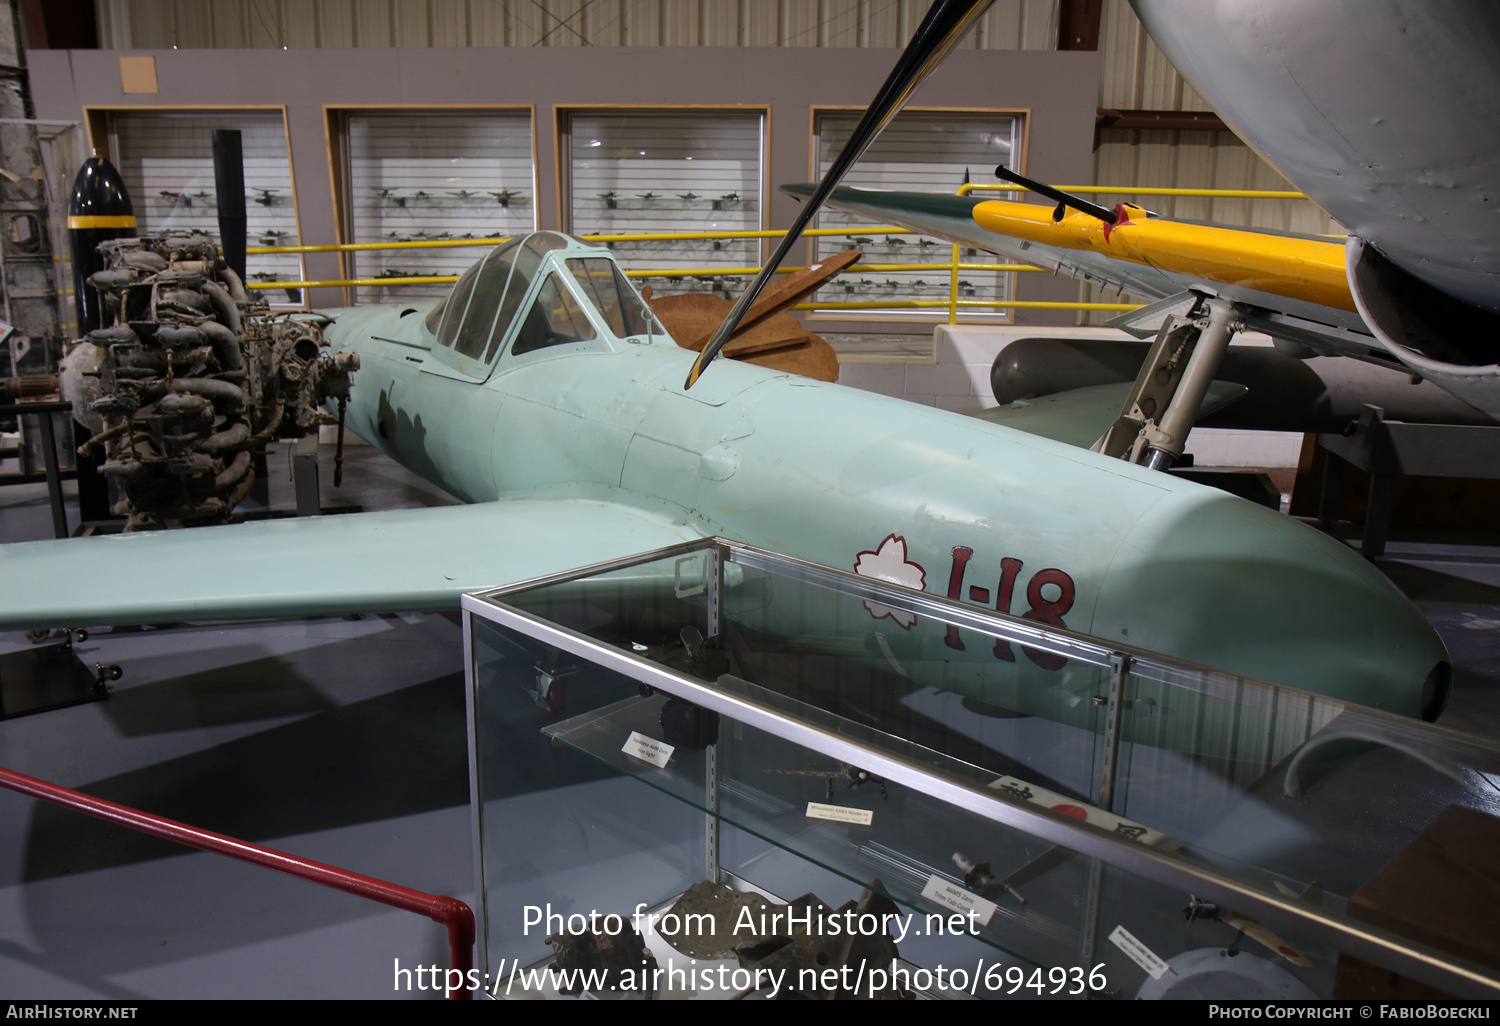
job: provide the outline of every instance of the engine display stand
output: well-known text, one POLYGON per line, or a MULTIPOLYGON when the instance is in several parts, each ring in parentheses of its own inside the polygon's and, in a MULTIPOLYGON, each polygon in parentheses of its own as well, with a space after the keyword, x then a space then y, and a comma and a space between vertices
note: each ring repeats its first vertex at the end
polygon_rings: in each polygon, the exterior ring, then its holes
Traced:
POLYGON ((95 664, 91 666, 78 657, 70 637, 65 640, 0 655, 0 720, 106 699, 110 696, 107 681, 120 678, 121 672, 118 666, 95 664))

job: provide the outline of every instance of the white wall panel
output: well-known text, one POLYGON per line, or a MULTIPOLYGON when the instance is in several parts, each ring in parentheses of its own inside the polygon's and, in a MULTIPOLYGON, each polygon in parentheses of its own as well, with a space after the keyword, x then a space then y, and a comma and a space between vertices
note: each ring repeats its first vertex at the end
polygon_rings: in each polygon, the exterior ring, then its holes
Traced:
MULTIPOLYGON (((748 231, 761 229, 763 118, 758 111, 693 112, 641 111, 574 112, 569 119, 569 229, 573 233, 748 231)), ((611 247, 627 269, 749 267, 760 264, 760 245, 754 241, 704 241, 618 242, 611 247)), ((733 275, 717 280, 645 278, 657 292, 716 291, 738 294, 744 276, 733 275)))
MULTIPOLYGON (((464 111, 361 114, 347 115, 349 233, 351 242, 398 242, 511 236, 534 229, 536 213, 530 113, 464 111)), ((485 253, 480 247, 353 252, 348 257, 353 277, 409 277, 458 274, 485 253)), ((359 289, 358 302, 393 302, 406 298, 438 297, 447 292, 447 285, 359 289)))
MULTIPOLYGON (((1021 119, 1003 114, 908 111, 898 115, 846 176, 844 185, 889 190, 954 193, 966 180, 990 181, 995 164, 1012 162, 1019 149, 1021 119)), ((848 276, 815 294, 816 301, 843 302, 930 300, 948 299, 951 289, 951 273, 941 266, 951 261, 952 245, 923 235, 869 236, 853 242, 844 237, 821 237, 814 242, 817 259, 857 245, 863 250, 862 264, 934 264, 933 270, 877 271, 848 276)), ((825 173, 858 122, 860 111, 819 113, 818 118, 819 175, 825 173)), ((965 271, 960 273, 960 298, 1002 300, 1013 294, 1013 273, 965 271)), ((826 208, 816 219, 819 228, 873 225, 868 219, 826 208)), ((932 319, 935 315, 931 308, 914 311, 864 311, 851 315, 890 319, 893 315, 932 319)), ((965 250, 960 257, 966 262, 1001 262, 990 255, 965 250)), ((988 315, 963 313, 965 319, 988 315)))
MULTIPOLYGON (((239 129, 241 133, 249 245, 296 245, 299 241, 286 136, 282 114, 238 112, 220 115, 133 112, 114 115, 111 125, 115 154, 142 232, 199 231, 219 237, 211 134, 213 129, 239 129)), ((252 280, 300 280, 300 261, 295 254, 249 255, 246 272, 252 280)))

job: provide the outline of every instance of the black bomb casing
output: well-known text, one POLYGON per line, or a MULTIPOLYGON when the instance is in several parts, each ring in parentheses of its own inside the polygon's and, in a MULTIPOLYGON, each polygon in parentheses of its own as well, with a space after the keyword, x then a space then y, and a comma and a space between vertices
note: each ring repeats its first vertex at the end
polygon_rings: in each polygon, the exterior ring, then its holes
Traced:
POLYGON ((68 225, 74 276, 74 291, 77 316, 76 336, 81 337, 102 326, 102 296, 86 284, 89 276, 105 268, 96 248, 100 243, 115 238, 136 236, 136 220, 131 201, 119 171, 106 159, 96 155, 84 163, 76 177, 68 211, 68 225))
POLYGON ((222 250, 225 262, 243 281, 246 275, 247 220, 241 131, 232 129, 215 129, 212 133, 218 223, 222 250))

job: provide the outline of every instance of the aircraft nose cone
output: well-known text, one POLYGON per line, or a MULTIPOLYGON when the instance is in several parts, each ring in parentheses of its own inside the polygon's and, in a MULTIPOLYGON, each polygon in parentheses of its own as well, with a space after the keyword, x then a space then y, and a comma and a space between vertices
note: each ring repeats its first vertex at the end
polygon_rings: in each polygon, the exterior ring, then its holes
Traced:
POLYGON ((1347 547, 1292 519, 1222 493, 1197 488, 1172 492, 1127 534, 1105 577, 1094 621, 1094 634, 1147 649, 1166 652, 1229 671, 1409 716, 1435 720, 1447 700, 1452 670, 1442 641, 1416 608, 1381 573, 1347 547))

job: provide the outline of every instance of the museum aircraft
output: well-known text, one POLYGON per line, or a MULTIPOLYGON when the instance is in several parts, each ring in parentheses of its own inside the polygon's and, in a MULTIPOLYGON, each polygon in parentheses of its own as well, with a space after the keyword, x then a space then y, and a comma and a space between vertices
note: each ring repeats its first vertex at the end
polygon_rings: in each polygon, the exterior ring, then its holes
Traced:
MULTIPOLYGON (((331 345, 361 357, 346 417, 353 432, 468 504, 0 546, 0 629, 454 609, 461 594, 716 534, 1016 616, 1410 716, 1437 717, 1448 696, 1452 669, 1436 632, 1388 580, 1345 546, 1281 515, 1232 496, 1072 446, 925 406, 727 360, 713 363, 673 343, 605 248, 547 230, 503 243, 466 271, 441 302, 338 309, 320 317, 331 345)), ((947 686, 1014 710, 1093 709, 1098 675, 1058 656, 881 607, 866 607, 865 638, 896 665, 931 660, 947 686)), ((911 88, 885 89, 864 120, 878 129, 911 88)), ((903 63, 929 69, 934 51, 907 51, 903 63)), ((968 20, 976 5, 936 4, 968 20)))
MULTIPOLYGON (((1344 546, 1297 522, 1232 496, 1066 445, 918 404, 721 360, 689 391, 681 383, 695 355, 669 339, 606 249, 549 231, 504 243, 468 270, 441 303, 359 307, 331 312, 323 330, 336 349, 361 355, 346 421, 356 434, 469 504, 0 546, 0 629, 456 608, 460 594, 704 536, 721 535, 1046 623, 1410 715, 1436 716, 1446 697, 1449 668, 1442 644, 1420 614, 1381 574, 1344 546)), ((900 659, 952 660, 955 685, 978 688, 1018 656, 984 636, 911 630, 911 624, 872 613, 900 659)), ((1057 673, 1056 656, 1023 654, 1037 674, 1057 673)))
MULTIPOLYGON (((988 198, 840 189, 828 201, 837 208, 1020 260, 1153 302, 1116 322, 1136 334, 1164 336, 1197 320, 1202 333, 1188 360, 1204 366, 1175 403, 1181 419, 1197 409, 1230 336, 1242 329, 1263 331, 1291 356, 1349 356, 1425 378, 1487 415, 1500 418, 1500 241, 1500 10, 1491 5, 1393 0, 1374 15, 1361 5, 1278 0, 1242 5, 1176 0, 1131 0, 1147 30, 1187 79, 1255 150, 1349 230, 1347 239, 1232 227, 1162 217, 1129 203, 1106 208, 1031 181, 1002 166, 996 175, 1047 197, 1049 206, 988 198)), ((1149 357, 1112 433, 1097 442, 1103 451, 1161 465, 1180 455, 1187 427, 1133 408, 1157 368, 1149 357)), ((1149 396, 1164 410, 1171 391, 1149 396)), ((792 186, 793 195, 811 195, 812 186, 792 186)))

